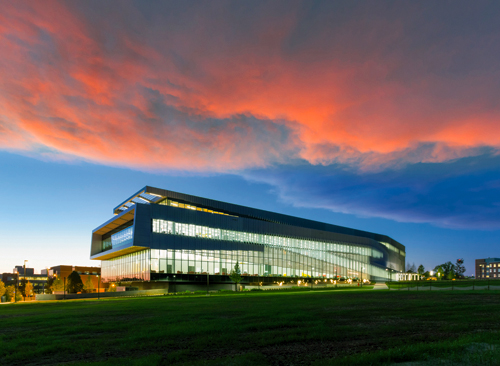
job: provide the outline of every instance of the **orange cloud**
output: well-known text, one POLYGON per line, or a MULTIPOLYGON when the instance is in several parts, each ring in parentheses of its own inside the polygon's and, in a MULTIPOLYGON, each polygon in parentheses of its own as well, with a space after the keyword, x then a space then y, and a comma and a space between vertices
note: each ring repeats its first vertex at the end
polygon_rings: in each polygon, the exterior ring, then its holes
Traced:
MULTIPOLYGON (((460 45, 451 33, 432 37, 433 26, 414 24, 415 30, 407 26, 408 13, 401 9, 401 21, 393 22, 390 15, 350 9, 309 9, 305 14, 299 4, 291 4, 288 9, 271 4, 242 4, 238 7, 206 4, 191 8, 187 5, 143 4, 140 10, 127 3, 120 9, 101 4, 92 8, 80 3, 5 3, 0 19, 0 66, 3 72, 0 88, 0 143, 2 148, 35 151, 41 145, 70 156, 99 163, 144 169, 231 170, 288 162, 293 159, 304 159, 313 164, 345 163, 368 169, 414 162, 439 162, 477 154, 482 146, 500 147, 500 112, 492 97, 497 90, 498 75, 483 65, 484 72, 479 69, 476 61, 459 63, 455 57, 467 55, 468 43, 460 45)), ((481 56, 488 55, 487 45, 497 34, 477 34, 481 56)))

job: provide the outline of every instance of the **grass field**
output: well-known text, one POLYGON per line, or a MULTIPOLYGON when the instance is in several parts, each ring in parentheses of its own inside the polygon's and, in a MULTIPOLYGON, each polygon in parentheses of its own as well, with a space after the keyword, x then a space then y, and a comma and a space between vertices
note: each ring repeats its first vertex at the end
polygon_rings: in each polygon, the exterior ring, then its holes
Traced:
POLYGON ((472 279, 468 279, 464 280, 460 280, 452 281, 448 280, 434 281, 401 281, 385 282, 391 289, 404 290, 402 289, 418 290, 432 290, 432 288, 436 289, 461 290, 467 289, 474 290, 484 290, 488 289, 493 290, 500 290, 500 279, 478 279, 480 280, 472 279))
POLYGON ((363 365, 393 364, 416 361, 410 365, 493 365, 500 364, 500 291, 423 292, 370 290, 351 289, 334 291, 224 294, 211 296, 129 298, 125 299, 62 301, 46 303, 0 305, 0 365, 46 365, 50 364, 91 365, 363 365))

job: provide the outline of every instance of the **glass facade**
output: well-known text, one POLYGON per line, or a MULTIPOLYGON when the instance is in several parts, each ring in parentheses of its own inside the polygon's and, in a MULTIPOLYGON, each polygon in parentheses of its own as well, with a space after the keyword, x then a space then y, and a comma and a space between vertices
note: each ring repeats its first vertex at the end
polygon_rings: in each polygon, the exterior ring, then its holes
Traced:
POLYGON ((386 270, 370 265, 370 258, 382 258, 384 253, 372 248, 340 242, 329 242, 308 240, 270 235, 242 232, 174 222, 165 220, 153 219, 152 228, 153 232, 170 235, 181 235, 202 238, 209 240, 213 239, 236 242, 259 244, 262 249, 255 251, 233 251, 215 250, 211 251, 197 250, 151 250, 151 271, 161 273, 195 273, 228 274, 238 260, 243 273, 250 276, 301 276, 326 277, 330 278, 335 276, 360 277, 363 271, 363 279, 371 275, 381 277, 386 276, 386 270))
POLYGON ((133 227, 131 226, 124 229, 114 234, 109 237, 102 240, 102 251, 109 250, 113 248, 117 248, 121 246, 125 246, 131 244, 133 240, 133 227))
MULTIPOLYGON (((312 277, 316 278, 357 277, 380 280, 387 278, 389 273, 386 269, 403 270, 405 261, 405 247, 387 236, 299 218, 146 186, 113 210, 117 216, 94 230, 92 234, 91 259, 102 260, 102 281, 198 281, 202 274, 227 276, 238 262, 247 283, 273 281, 278 277, 312 277), (252 282, 251 276, 260 277, 252 282)), ((215 281, 225 282, 226 277, 215 277, 215 281)))
POLYGON ((137 252, 102 261, 101 271, 102 275, 102 282, 119 281, 150 281, 150 250, 148 249, 137 252))

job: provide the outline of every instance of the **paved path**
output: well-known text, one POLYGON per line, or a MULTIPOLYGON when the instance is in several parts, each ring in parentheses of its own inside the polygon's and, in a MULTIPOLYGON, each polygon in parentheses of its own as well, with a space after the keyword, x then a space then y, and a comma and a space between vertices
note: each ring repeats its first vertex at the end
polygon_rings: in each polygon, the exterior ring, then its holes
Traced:
POLYGON ((384 283, 377 283, 375 284, 374 285, 373 290, 387 290, 389 289, 387 285, 384 283))

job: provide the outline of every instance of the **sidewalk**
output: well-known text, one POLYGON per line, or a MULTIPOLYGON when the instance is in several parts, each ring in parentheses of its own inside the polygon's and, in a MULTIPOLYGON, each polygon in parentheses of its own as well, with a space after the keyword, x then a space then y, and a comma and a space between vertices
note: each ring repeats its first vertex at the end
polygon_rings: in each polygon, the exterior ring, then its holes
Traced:
POLYGON ((376 283, 373 288, 373 290, 387 290, 389 289, 387 285, 384 283, 376 283))

